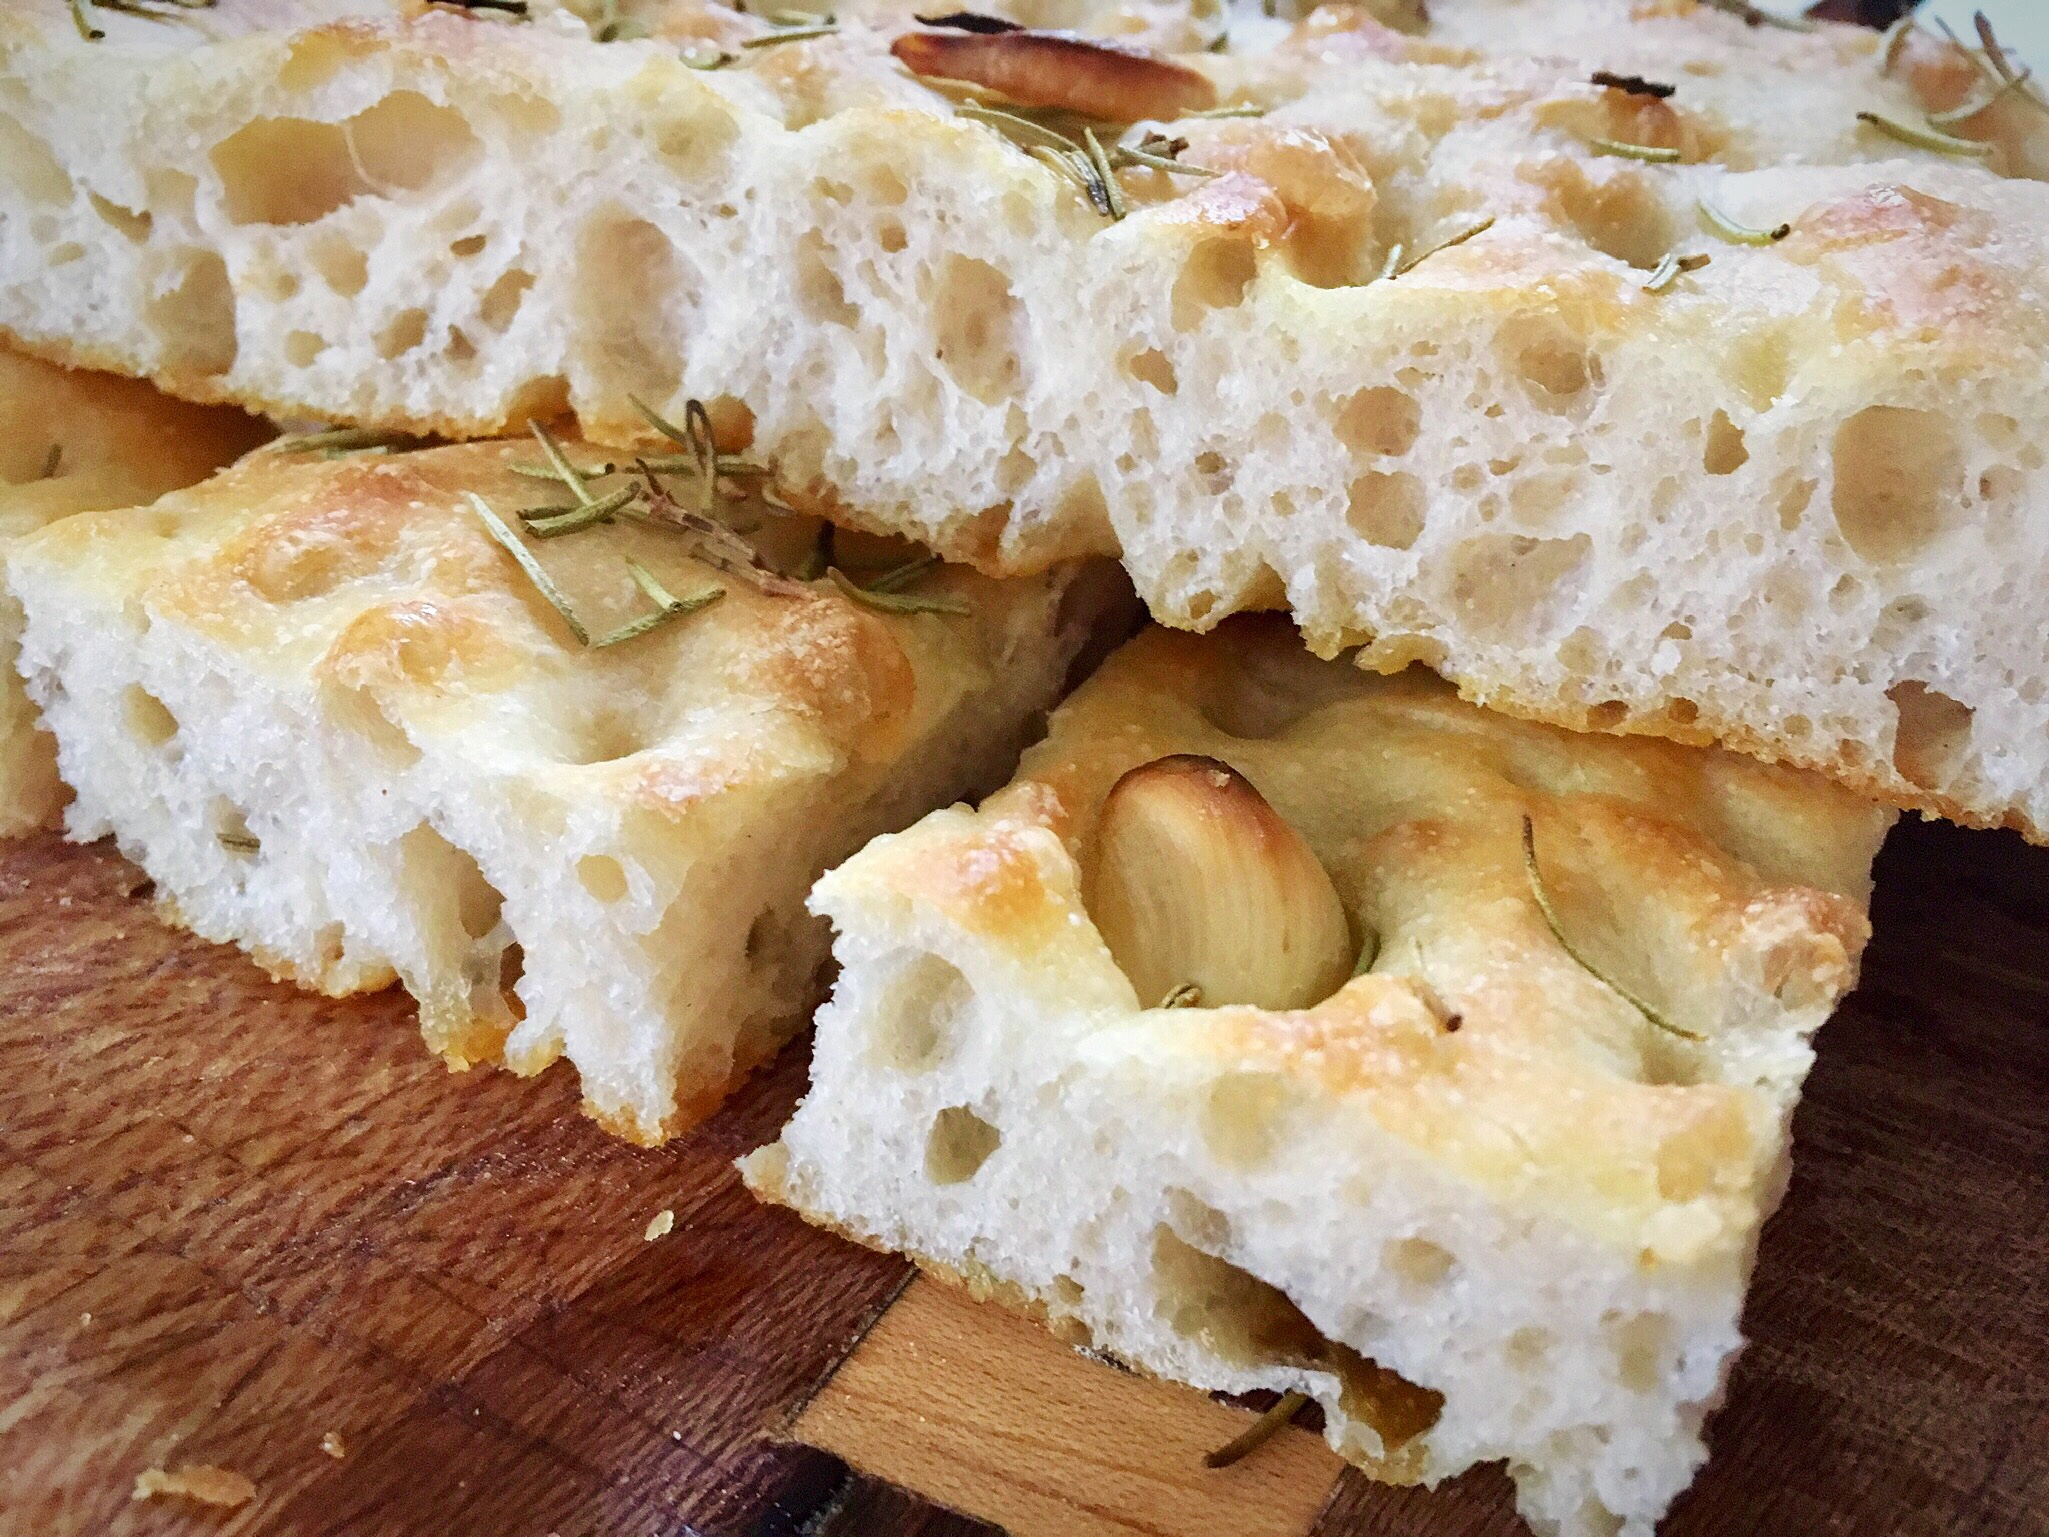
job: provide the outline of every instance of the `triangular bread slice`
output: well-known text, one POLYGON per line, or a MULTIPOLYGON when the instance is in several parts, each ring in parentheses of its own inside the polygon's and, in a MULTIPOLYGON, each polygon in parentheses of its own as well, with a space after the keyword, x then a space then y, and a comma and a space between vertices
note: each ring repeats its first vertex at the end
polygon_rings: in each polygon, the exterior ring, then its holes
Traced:
MULTIPOLYGON (((280 444, 149 510, 76 516, 17 546, 11 580, 27 615, 22 667, 58 744, 74 838, 112 836, 153 877, 165 912, 205 937, 239 943, 275 974, 334 993, 402 980, 418 999, 426 1041, 456 1066, 495 1060, 528 1074, 565 1055, 579 1071, 586 1107, 613 1132, 650 1144, 686 1126, 803 1022, 828 938, 803 905, 816 874, 875 835, 1004 776, 1096 625, 1131 601, 1114 565, 1066 566, 1015 581, 910 566, 893 592, 853 596, 834 579, 788 580, 754 564, 757 546, 785 565, 807 559, 820 525, 754 500, 728 498, 715 516, 664 501, 665 526, 632 509, 545 540, 517 532, 519 509, 575 501, 531 473, 546 460, 530 441, 324 458, 316 438, 280 444)), ((902 554, 841 543, 836 558, 861 581, 902 554)), ((599 505, 631 484, 617 473, 590 483, 599 505)), ((595 471, 596 450, 567 451, 595 471)))
POLYGON ((1563 724, 1716 742, 1841 775, 1900 803, 2049 834, 2049 677, 2040 640, 2049 581, 2049 378, 2049 160, 2041 90, 1929 33, 1764 26, 1737 0, 1430 0, 1323 6, 1298 24, 1203 5, 1072 5, 1062 17, 1157 45, 1144 59, 1069 40, 919 28, 904 5, 848 3, 836 28, 796 29, 699 1, 506 11, 229 0, 164 21, 79 1, 105 37, 83 41, 64 0, 23 0, 0 23, 0 327, 47 351, 154 376, 176 390, 342 419, 468 434, 569 407, 605 442, 642 430, 630 392, 674 414, 687 394, 716 402, 795 483, 992 572, 1119 552, 1160 619, 1199 629, 1240 608, 1289 607, 1314 648, 1387 668, 1422 658, 1486 704, 1563 724), (1084 120, 1029 108, 1054 99, 1093 115, 1115 182, 1051 150, 1084 142, 1084 120), (1030 124, 967 110, 961 85, 909 73, 893 46, 931 73, 973 75, 1030 124))
MULTIPOLYGON (((139 506, 172 489, 191 485, 271 435, 266 425, 238 410, 194 405, 168 398, 145 384, 104 374, 66 369, 0 347, 0 565, 15 539, 83 510, 139 506)), ((53 823, 65 796, 56 774, 54 743, 41 729, 15 669, 22 615, 0 584, 0 837, 16 836, 53 823)))
POLYGON ((1420 669, 1382 678, 1309 656, 1285 624, 1239 619, 1207 638, 1152 629, 1117 653, 1061 710, 1010 786, 975 810, 948 809, 870 847, 820 881, 812 905, 835 922, 839 978, 818 1022, 810 1092, 778 1141, 742 1162, 757 1193, 1048 1319, 1058 1331, 1145 1370, 1215 1390, 1301 1390, 1322 1402, 1330 1444, 1378 1478, 1433 1482, 1480 1462, 1505 1461, 1532 1526, 1564 1537, 1645 1537, 1703 1459, 1702 1423, 1723 1394, 1760 1227, 1786 1185, 1790 1113, 1811 1059, 1810 1037, 1853 983, 1867 931, 1868 868, 1892 815, 1821 779, 1715 750, 1569 733, 1472 708, 1420 669), (1320 952, 1310 899, 1325 871, 1342 916, 1335 969, 1291 1008, 1209 1007, 1151 970, 1177 934, 1209 936, 1183 958, 1188 979, 1213 989, 1242 936, 1258 936, 1245 964, 1288 968, 1320 952), (1175 842, 1106 832, 1113 789, 1195 762, 1215 783, 1175 842))

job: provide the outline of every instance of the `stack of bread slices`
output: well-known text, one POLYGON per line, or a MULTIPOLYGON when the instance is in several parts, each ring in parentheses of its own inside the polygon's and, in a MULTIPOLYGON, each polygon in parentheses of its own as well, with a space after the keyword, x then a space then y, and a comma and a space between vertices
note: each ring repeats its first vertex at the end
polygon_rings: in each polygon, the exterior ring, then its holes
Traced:
POLYGON ((1782 21, 1740 0, 1022 0, 931 18, 896 0, 764 14, 720 0, 16 0, 0 23, 0 566, 0 828, 111 837, 152 876, 163 915, 318 990, 410 989, 428 1045, 455 1066, 572 1064, 592 1116, 648 1145, 685 1131, 817 1013, 812 1090, 780 1140, 744 1162, 753 1189, 1164 1377, 1318 1399, 1332 1446, 1377 1477, 1413 1483, 1505 1461, 1533 1528, 1570 1537, 1646 1535, 1700 1466, 1816 1032, 1857 978, 1875 849, 1900 807, 2049 840, 2049 99, 1995 36, 1782 21))

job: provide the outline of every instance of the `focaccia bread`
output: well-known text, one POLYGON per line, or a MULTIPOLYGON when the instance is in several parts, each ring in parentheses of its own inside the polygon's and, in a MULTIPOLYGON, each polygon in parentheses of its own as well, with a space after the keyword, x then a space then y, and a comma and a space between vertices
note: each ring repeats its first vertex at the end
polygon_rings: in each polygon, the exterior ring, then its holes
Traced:
MULTIPOLYGON (((718 515, 646 498, 615 518, 544 540, 514 534, 519 509, 570 502, 566 489, 520 472, 545 462, 531 442, 322 458, 316 441, 268 450, 148 511, 74 517, 18 545, 11 580, 28 616, 21 661, 77 797, 67 816, 74 838, 112 835, 152 878, 167 914, 205 937, 238 943, 275 974, 333 993, 403 981, 418 999, 426 1041, 456 1066, 495 1060, 528 1074, 565 1055, 579 1071, 586 1107, 613 1132, 650 1144, 686 1126, 803 1021, 828 938, 803 905, 816 874, 872 837, 1005 775, 1092 628, 1130 598, 1114 565, 1068 566, 1007 582, 956 569, 905 572, 898 591, 855 598, 834 579, 790 580, 753 561, 796 566, 812 548, 819 524, 759 502, 726 500, 718 515), (482 509, 496 516, 539 578, 497 542, 482 509)), ((841 540, 836 557, 858 584, 890 550, 862 553, 841 540)), ((590 484, 599 506, 630 484, 616 474, 590 484)))
MULTIPOLYGON (((237 410, 176 402, 140 382, 63 368, 0 348, 0 565, 14 540, 73 512, 145 504, 168 490, 191 485, 270 435, 262 423, 237 410)), ((21 613, 0 585, 0 837, 15 836, 52 823, 65 794, 56 774, 53 742, 40 728, 15 672, 21 613)))
POLYGON ((1853 983, 1865 939, 1869 865, 1892 815, 1819 778, 1714 750, 1571 733, 1478 710, 1419 669, 1384 678, 1308 656, 1284 624, 1244 618, 1205 638, 1148 630, 1062 707, 1010 786, 975 810, 948 809, 868 848, 820 882, 812 905, 835 922, 839 981, 819 1017, 810 1092, 779 1140, 742 1163, 759 1194, 1047 1318, 1061 1333, 1155 1373, 1218 1390, 1302 1390, 1322 1402, 1332 1446, 1380 1479, 1429 1482, 1504 1459, 1532 1526, 1568 1537, 1644 1537, 1705 1456, 1701 1429, 1725 1385, 1760 1227, 1785 1188, 1790 1112, 1811 1059, 1810 1037, 1853 983))
POLYGON ((2041 442, 2049 438, 2049 187, 2049 120, 2032 85, 1996 92, 1997 67, 1930 34, 1747 25, 1735 0, 1455 0, 1322 6, 1298 24, 1207 6, 1030 3, 1014 13, 1183 50, 1135 60, 1066 41, 920 29, 897 3, 852 3, 823 37, 696 0, 506 14, 398 4, 232 0, 163 23, 86 3, 103 39, 83 41, 63 0, 23 0, 0 16, 0 326, 41 350, 152 375, 175 390, 360 421, 474 433, 568 406, 605 441, 642 430, 627 397, 720 399, 791 480, 992 572, 1119 552, 1159 618, 1199 629, 1240 608, 1289 607, 1315 648, 1386 668, 1423 658, 1488 705, 1566 724, 1712 741, 1835 773, 1903 804, 2049 832, 2049 688, 2040 641, 2049 570, 2041 442), (1045 124, 1083 145, 1084 118, 1028 110, 1059 99, 1098 118, 1124 218, 1099 214, 1045 124), (911 74, 890 49, 1034 115, 1024 127, 962 109, 968 88, 911 74), (1988 101, 1934 149, 1926 114, 1988 101))

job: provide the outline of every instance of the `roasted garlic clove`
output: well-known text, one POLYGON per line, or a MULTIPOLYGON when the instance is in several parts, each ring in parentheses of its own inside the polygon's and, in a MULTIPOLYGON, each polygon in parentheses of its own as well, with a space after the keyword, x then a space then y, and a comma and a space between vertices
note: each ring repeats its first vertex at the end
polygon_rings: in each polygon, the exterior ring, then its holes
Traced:
POLYGON ((1017 30, 1001 32, 909 32, 895 39, 891 52, 916 75, 968 82, 999 92, 1010 102, 1029 107, 1064 109, 1110 122, 1165 121, 1215 106, 1218 97, 1211 79, 1191 67, 1135 47, 1059 32, 1017 30))
POLYGON ((1241 774, 1212 758, 1178 754, 1131 769, 1114 786, 1103 807, 1088 898, 1089 909, 1109 949, 1147 1007, 1161 1006, 1193 986, 1205 1007, 1246 1004, 1275 1009, 1308 1008, 1334 993, 1351 975, 1355 949, 1344 910, 1331 880, 1307 844, 1241 774))

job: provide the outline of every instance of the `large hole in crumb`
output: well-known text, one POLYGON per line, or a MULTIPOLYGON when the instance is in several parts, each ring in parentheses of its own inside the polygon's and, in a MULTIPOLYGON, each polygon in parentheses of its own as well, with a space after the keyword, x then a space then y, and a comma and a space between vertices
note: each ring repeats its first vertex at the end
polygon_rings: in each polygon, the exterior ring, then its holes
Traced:
POLYGON ((683 348, 673 328, 694 302, 700 285, 697 272, 658 227, 646 221, 615 213, 588 224, 578 242, 575 298, 592 372, 609 390, 653 400, 668 399, 683 372, 683 348))
POLYGON ((1335 428, 1339 441, 1352 452, 1396 457, 1406 454, 1416 443, 1421 427, 1421 407, 1414 397, 1389 385, 1360 390, 1344 401, 1337 413, 1335 428))
POLYGON ((420 346, 425 337, 428 320, 427 312, 418 308, 409 308, 399 312, 379 331, 376 340, 376 351, 382 359, 394 360, 420 346))
POLYGON ((1178 390, 1178 377, 1169 359, 1159 349, 1146 349, 1132 355, 1125 364, 1130 375, 1164 395, 1175 395, 1178 390))
POLYGON ((796 254, 795 274, 798 297, 805 313, 812 319, 842 326, 853 326, 859 319, 859 309, 848 301, 842 281, 829 264, 825 239, 818 230, 809 230, 799 238, 796 254))
POLYGON ((1446 1280, 1455 1266, 1454 1256, 1441 1245, 1419 1236, 1390 1241, 1385 1247, 1383 1258, 1385 1265, 1403 1288, 1415 1294, 1425 1293, 1436 1288, 1446 1280))
POLYGON ((1642 1393, 1653 1391, 1664 1381, 1677 1355, 1677 1332, 1671 1319, 1662 1314, 1646 1312, 1624 1319, 1605 1320, 1605 1330, 1616 1356, 1617 1379, 1630 1391, 1642 1393))
POLYGON ((1405 1458, 1401 1450, 1435 1424, 1443 1406, 1443 1395, 1411 1383, 1344 1344, 1326 1338, 1285 1293, 1230 1262, 1196 1248, 1163 1223, 1155 1232, 1153 1267, 1156 1313, 1177 1333, 1239 1367, 1283 1365, 1331 1373, 1339 1379, 1343 1412, 1378 1435, 1380 1446, 1354 1444, 1346 1448, 1384 1476, 1413 1477, 1421 1468, 1420 1449, 1405 1458))
POLYGON ((1255 252, 1249 239, 1217 236, 1196 245, 1175 281, 1171 295, 1171 322, 1177 330, 1186 331, 1197 326, 1208 311, 1238 305, 1257 272, 1255 252))
POLYGON ((1748 461, 1749 457, 1744 431, 1735 425, 1723 410, 1718 409, 1714 413, 1707 430, 1703 456, 1703 466, 1707 474, 1718 476, 1731 474, 1748 461))
POLYGON ((225 373, 233 366, 238 350, 235 295, 223 259, 214 252, 192 249, 181 252, 169 281, 157 289, 145 306, 145 319, 156 332, 162 351, 163 366, 167 372, 211 377, 225 373))
POLYGON ((355 166, 376 190, 420 191, 467 166, 481 152, 481 145, 466 119, 454 108, 434 103, 414 91, 396 91, 349 119, 344 128, 355 166))
POLYGON ((1880 564, 1902 561, 1918 553, 1942 532, 1959 507, 1963 476, 1963 456, 1951 422, 1933 412, 1878 406, 1859 411, 1839 428, 1833 445, 1833 508, 1838 527, 1852 550, 1865 559, 1880 564))
POLYGON ((1002 1139, 998 1129, 964 1105, 941 1110, 935 1119, 928 1138, 925 1160, 925 1177, 934 1184, 947 1185, 962 1183, 972 1178, 999 1147, 1002 1139))
POLYGON ((600 902, 612 903, 623 899, 628 893, 629 885, 625 870, 617 859, 604 855, 587 855, 577 862, 576 871, 579 882, 588 893, 600 902))
POLYGON ((509 326, 535 281, 533 273, 518 269, 511 269, 501 274, 482 295, 479 304, 479 317, 489 329, 501 332, 509 326))
POLYGON ((70 203, 74 195, 74 183, 45 142, 31 134, 10 116, 0 113, 0 182, 12 187, 30 202, 58 206, 70 203))
POLYGON ((172 712, 155 696, 138 685, 131 685, 124 691, 123 708, 129 730, 140 741, 153 748, 167 744, 179 731, 179 724, 172 712))
POLYGON ((1969 753, 1974 714, 1971 707, 1918 681, 1907 681, 1888 689, 1887 696, 1899 710, 1892 761, 1903 779, 1923 790, 1939 790, 1948 784, 1969 753))
POLYGON ((234 224, 298 225, 316 221, 369 189, 350 152, 347 132, 339 125, 288 117, 255 119, 216 144, 209 155, 222 189, 222 208, 234 224))
POLYGON ((868 1054, 879 1063, 906 1073, 924 1072, 942 1061, 951 1049, 955 1020, 972 1000, 972 988, 960 970, 936 955, 923 954, 906 964, 891 980, 871 1011, 874 1026, 868 1054))
POLYGON ((1405 471, 1386 473, 1371 470, 1353 478, 1347 490, 1346 521, 1354 532, 1373 545, 1400 550, 1411 548, 1425 527, 1426 494, 1419 478, 1405 471))
POLYGON ((1020 306, 1007 280, 999 270, 985 262, 956 254, 945 257, 933 288, 931 303, 937 334, 937 357, 961 390, 988 405, 1014 394, 1018 384, 1017 332, 1020 306))

